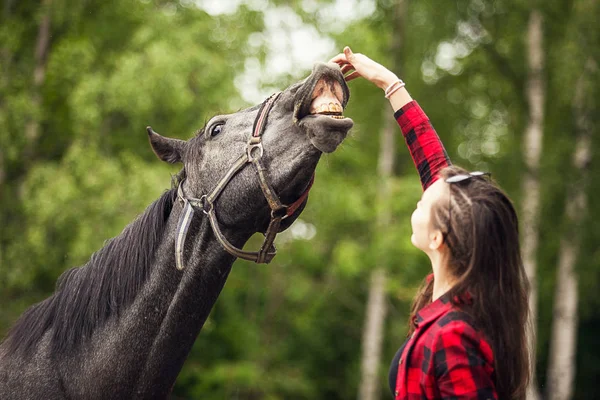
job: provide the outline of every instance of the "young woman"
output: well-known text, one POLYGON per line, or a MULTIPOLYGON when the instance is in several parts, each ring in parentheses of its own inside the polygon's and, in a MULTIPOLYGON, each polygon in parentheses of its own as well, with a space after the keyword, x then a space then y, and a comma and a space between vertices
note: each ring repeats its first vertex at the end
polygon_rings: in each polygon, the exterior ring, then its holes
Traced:
POLYGON ((470 173, 452 165, 439 138, 425 114, 404 87, 404 83, 391 71, 362 54, 355 54, 347 47, 331 61, 339 65, 349 81, 361 76, 383 89, 391 104, 419 174, 424 192, 411 218, 413 244, 429 256, 433 272, 426 279, 413 304, 409 326, 409 336, 393 358, 389 376, 390 388, 396 399, 520 399, 525 397, 525 390, 529 380, 529 363, 526 330, 528 318, 528 283, 521 259, 518 238, 518 220, 511 201, 483 172, 470 173))

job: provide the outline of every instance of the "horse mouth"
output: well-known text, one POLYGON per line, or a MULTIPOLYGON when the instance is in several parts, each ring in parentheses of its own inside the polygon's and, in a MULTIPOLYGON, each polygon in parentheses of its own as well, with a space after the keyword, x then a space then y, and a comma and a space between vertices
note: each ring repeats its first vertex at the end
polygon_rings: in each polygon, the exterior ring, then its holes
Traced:
POLYGON ((312 75, 308 78, 303 87, 297 92, 294 120, 301 130, 305 132, 312 143, 318 150, 328 153, 334 151, 346 136, 348 131, 353 125, 353 121, 343 115, 344 110, 349 98, 349 90, 340 69, 337 65, 319 64, 315 67, 312 75))
POLYGON ((349 91, 341 75, 338 77, 333 74, 324 75, 316 81, 310 91, 304 95, 296 105, 295 120, 299 121, 310 115, 320 115, 335 119, 345 119, 343 112, 349 96, 349 91))
POLYGON ((343 99, 343 90, 342 86, 338 81, 325 78, 318 80, 312 93, 312 98, 309 110, 309 115, 324 115, 336 119, 344 119, 343 113, 344 109, 342 105, 343 99))

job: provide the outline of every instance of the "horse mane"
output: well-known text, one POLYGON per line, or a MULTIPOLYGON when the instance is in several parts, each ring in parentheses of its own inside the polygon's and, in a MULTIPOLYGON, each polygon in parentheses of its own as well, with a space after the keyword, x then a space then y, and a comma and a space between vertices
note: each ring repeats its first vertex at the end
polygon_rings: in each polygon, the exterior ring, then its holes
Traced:
POLYGON ((94 253, 84 266, 72 268, 66 271, 58 278, 55 291, 50 297, 32 306, 24 313, 10 330, 3 343, 5 354, 20 352, 27 354, 31 352, 49 329, 53 329, 50 340, 52 353, 59 354, 71 350, 89 338, 95 330, 101 326, 110 318, 118 315, 131 304, 147 279, 154 259, 154 255, 162 239, 166 224, 176 198, 176 189, 167 190, 117 236, 106 241, 104 247, 94 253))

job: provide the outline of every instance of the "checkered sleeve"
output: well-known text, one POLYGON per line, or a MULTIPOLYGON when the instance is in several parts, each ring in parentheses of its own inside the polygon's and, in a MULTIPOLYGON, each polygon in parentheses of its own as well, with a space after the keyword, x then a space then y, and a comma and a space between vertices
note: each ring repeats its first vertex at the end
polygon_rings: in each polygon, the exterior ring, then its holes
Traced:
POLYGON ((440 399, 478 399, 485 400, 498 398, 493 378, 493 353, 490 345, 479 333, 463 320, 450 318, 445 320, 446 326, 442 327, 434 349, 435 376, 440 399))
POLYGON ((418 171, 423 189, 426 190, 431 184, 437 180, 439 171, 452 164, 444 148, 442 143, 427 116, 416 101, 412 101, 403 107, 395 112, 394 116, 401 129, 415 165, 418 171))

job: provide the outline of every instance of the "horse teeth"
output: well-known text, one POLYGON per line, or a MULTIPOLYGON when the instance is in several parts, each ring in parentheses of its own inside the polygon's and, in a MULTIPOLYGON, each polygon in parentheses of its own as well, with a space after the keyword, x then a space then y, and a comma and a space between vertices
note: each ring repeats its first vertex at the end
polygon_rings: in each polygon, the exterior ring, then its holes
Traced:
POLYGON ((342 109, 340 105, 332 102, 328 104, 328 111, 331 112, 342 112, 342 109))
POLYGON ((336 119, 341 119, 345 118, 341 115, 343 111, 343 107, 338 103, 332 102, 327 103, 322 103, 318 106, 314 105, 310 113, 314 115, 319 114, 326 115, 336 119))
POLYGON ((318 106, 314 111, 314 113, 323 113, 330 112, 328 113, 337 112, 342 112, 343 108, 338 104, 332 102, 328 104, 324 103, 318 106))

